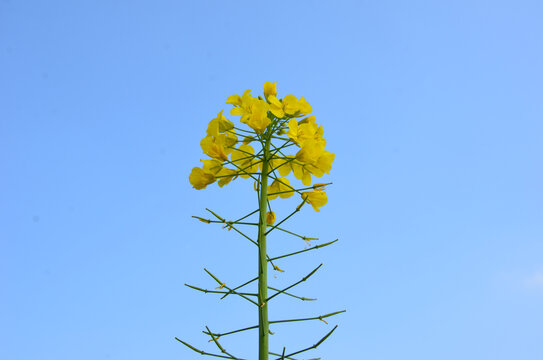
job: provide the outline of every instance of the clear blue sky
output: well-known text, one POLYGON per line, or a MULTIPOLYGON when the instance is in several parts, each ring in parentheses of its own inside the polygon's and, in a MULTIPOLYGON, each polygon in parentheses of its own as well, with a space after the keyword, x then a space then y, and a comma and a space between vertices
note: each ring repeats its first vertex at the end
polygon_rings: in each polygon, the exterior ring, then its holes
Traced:
MULTIPOLYGON (((336 323, 341 326, 314 354, 326 359, 424 360, 543 359, 543 124, 543 7, 541 1, 300 1, 294 2, 148 1, 1 1, 0 9, 0 358, 12 360, 201 359, 174 339, 174 335, 210 351, 214 348, 200 331, 207 325, 217 332, 255 324, 256 310, 233 297, 222 300, 184 288, 185 282, 211 288, 215 284, 202 272, 205 266, 233 284, 256 275, 256 253, 252 245, 235 234, 189 218, 211 208, 232 219, 256 208, 252 182, 238 180, 221 191, 215 185, 203 191, 192 190, 187 177, 202 156, 199 143, 209 121, 223 108, 226 97, 250 89, 259 94, 264 81, 277 81, 280 94, 302 95, 311 103, 336 159, 330 176, 329 202, 318 215, 307 206, 290 227, 325 240, 341 239, 337 245, 280 264, 287 271, 272 281, 279 286, 290 284, 323 261, 325 266, 295 293, 320 298, 315 304, 287 298, 270 307, 270 318, 314 316, 345 308, 349 311, 325 323, 276 326, 271 348, 310 346, 336 323)), ((223 338, 226 349, 253 359, 257 333, 223 338)), ((277 237, 269 252, 280 253, 283 247, 303 249, 303 241, 277 237)))

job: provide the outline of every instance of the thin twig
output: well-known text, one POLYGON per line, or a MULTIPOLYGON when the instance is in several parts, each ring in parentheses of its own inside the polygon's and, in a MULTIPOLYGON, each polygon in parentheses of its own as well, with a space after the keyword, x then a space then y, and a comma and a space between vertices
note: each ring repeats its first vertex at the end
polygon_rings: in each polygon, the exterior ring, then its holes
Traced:
POLYGON ((265 300, 266 304, 268 302, 276 296, 293 287, 305 281, 315 273, 323 264, 322 263, 318 266, 307 275, 304 277, 299 281, 289 286, 284 289, 277 292, 273 295, 269 297, 265 300))
MULTIPOLYGON (((194 351, 200 353, 201 355, 205 355, 209 356, 222 358, 229 359, 236 359, 230 356, 219 355, 217 354, 208 353, 204 351, 200 350, 185 342, 176 337, 175 338, 175 339, 194 351)), ((244 360, 242 359, 238 359, 239 360, 244 360)))
MULTIPOLYGON (((316 348, 326 340, 335 330, 338 326, 336 325, 335 327, 320 340, 315 344, 314 345, 309 347, 287 355, 284 357, 287 357, 301 353, 316 348)), ((281 358, 277 358, 276 360, 281 360, 281 358)))
POLYGON ((313 250, 327 246, 332 244, 338 241, 340 239, 337 239, 335 240, 327 243, 316 245, 313 247, 295 252, 279 256, 269 259, 270 260, 275 260, 290 256, 313 250))
POLYGON ((223 287, 235 294, 240 296, 250 302, 256 305, 257 306, 259 306, 258 303, 247 297, 246 296, 239 293, 225 285, 225 283, 221 282, 219 279, 206 269, 204 267, 204 271, 207 273, 216 281, 223 287))
MULTIPOLYGON (((227 295, 233 293, 230 291, 221 291, 204 289, 188 284, 183 284, 186 286, 195 290, 197 290, 206 293, 212 293, 225 294, 227 295)), ((238 294, 246 295, 247 296, 258 296, 258 294, 254 293, 247 293, 239 292, 238 294)))

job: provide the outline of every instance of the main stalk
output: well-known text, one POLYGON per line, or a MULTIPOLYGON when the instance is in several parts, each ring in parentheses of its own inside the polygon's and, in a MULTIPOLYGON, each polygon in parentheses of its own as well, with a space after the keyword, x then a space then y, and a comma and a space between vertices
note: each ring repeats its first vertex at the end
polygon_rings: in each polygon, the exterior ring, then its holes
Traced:
POLYGON ((259 360, 268 360, 269 346, 269 336, 268 307, 266 302, 267 296, 267 251, 266 247, 267 213, 268 181, 270 146, 271 138, 265 134, 264 153, 263 157, 261 177, 259 186, 260 192, 259 205, 260 213, 258 237, 259 259, 258 270, 258 292, 259 314, 259 360))

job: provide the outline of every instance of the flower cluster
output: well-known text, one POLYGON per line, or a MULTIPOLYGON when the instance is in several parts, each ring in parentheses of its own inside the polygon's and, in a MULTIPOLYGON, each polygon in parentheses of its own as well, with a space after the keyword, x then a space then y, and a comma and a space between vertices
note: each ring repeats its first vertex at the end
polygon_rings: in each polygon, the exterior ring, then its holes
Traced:
POLYGON ((285 198, 291 197, 295 192, 299 193, 304 202, 311 204, 316 211, 328 201, 323 183, 311 186, 312 176, 321 177, 331 170, 334 154, 325 150, 326 141, 323 137, 323 128, 317 124, 315 116, 310 116, 313 107, 302 97, 298 98, 293 95, 287 95, 279 100, 277 96, 276 83, 265 82, 264 87, 264 97, 253 97, 248 89, 241 95, 230 95, 225 102, 233 106, 230 115, 241 115, 240 122, 248 126, 250 130, 236 127, 233 122, 225 117, 222 110, 209 123, 205 137, 200 142, 202 151, 212 159, 202 160, 203 166, 193 168, 189 180, 195 189, 200 190, 217 181, 220 188, 238 177, 255 179, 255 189, 258 189, 259 180, 262 175, 263 163, 267 161, 268 175, 273 180, 268 189, 268 199, 272 200, 278 197, 285 198), (307 187, 297 190, 286 177, 291 173, 307 187), (298 149, 295 153, 285 154, 293 145, 298 149), (257 153, 250 143, 256 143, 260 146, 257 153), (237 138, 243 132, 243 140, 237 138))

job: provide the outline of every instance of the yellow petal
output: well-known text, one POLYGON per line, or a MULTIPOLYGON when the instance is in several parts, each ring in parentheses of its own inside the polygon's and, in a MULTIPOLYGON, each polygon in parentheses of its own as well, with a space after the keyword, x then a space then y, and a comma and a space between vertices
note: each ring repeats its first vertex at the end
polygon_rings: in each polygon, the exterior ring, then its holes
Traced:
POLYGON ((300 114, 309 114, 312 112, 312 108, 310 104, 303 98, 305 97, 301 97, 299 103, 299 110, 300 114))
POLYGON ((269 82, 265 82, 264 85, 264 95, 267 100, 270 95, 275 96, 277 95, 276 84, 278 83, 274 82, 274 83, 269 82))
POLYGON ((231 109, 230 114, 231 115, 243 115, 245 112, 243 108, 239 107, 235 107, 231 109))
POLYGON ((288 123, 289 130, 286 134, 287 136, 295 142, 298 143, 298 123, 296 119, 290 119, 288 123))
POLYGON ((299 121, 299 124, 310 123, 315 123, 316 119, 316 117, 314 116, 308 116, 308 117, 303 119, 299 121))
POLYGON ((242 104, 242 100, 240 95, 232 95, 228 97, 226 101, 226 104, 230 104, 232 105, 239 106, 242 104))
POLYGON ((310 172, 304 169, 303 177, 302 178, 302 182, 304 185, 309 186, 311 185, 311 176, 310 172))
POLYGON ((285 113, 291 115, 293 115, 299 111, 299 102, 296 96, 292 95, 287 95, 283 100, 283 108, 285 113))
POLYGON ((283 104, 273 95, 271 95, 267 98, 270 103, 269 110, 278 118, 282 118, 286 115, 285 114, 283 110, 283 104))

